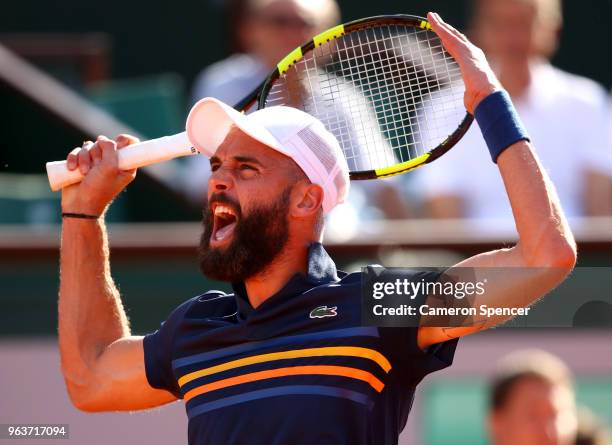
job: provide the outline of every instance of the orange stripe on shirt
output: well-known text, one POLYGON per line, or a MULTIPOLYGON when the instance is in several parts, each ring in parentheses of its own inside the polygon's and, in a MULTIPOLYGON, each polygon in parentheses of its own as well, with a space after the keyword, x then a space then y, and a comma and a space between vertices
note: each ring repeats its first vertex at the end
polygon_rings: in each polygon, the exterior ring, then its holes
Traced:
POLYGON ((294 350, 262 354, 235 360, 189 373, 179 378, 178 383, 181 387, 192 380, 209 375, 235 368, 270 361, 319 356, 351 356, 369 359, 377 363, 387 373, 391 368, 391 364, 382 354, 375 350, 361 347, 343 346, 336 347, 327 347, 309 348, 294 350))
POLYGON ((358 369, 349 367, 325 365, 313 365, 309 366, 300 366, 280 368, 255 372, 225 379, 214 382, 197 387, 187 392, 184 397, 185 402, 197 396, 202 394, 236 385, 255 381, 294 375, 327 375, 340 376, 357 379, 365 382, 374 388, 377 392, 381 392, 384 387, 383 383, 371 373, 358 369))

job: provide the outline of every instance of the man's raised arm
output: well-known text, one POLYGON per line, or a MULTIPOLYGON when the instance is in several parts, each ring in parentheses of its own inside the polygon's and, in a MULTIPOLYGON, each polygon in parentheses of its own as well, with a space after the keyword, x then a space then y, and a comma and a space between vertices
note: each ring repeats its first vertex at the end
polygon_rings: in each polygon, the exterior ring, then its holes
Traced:
POLYGON ((129 324, 118 293, 110 274, 107 235, 102 216, 109 203, 135 176, 136 171, 118 171, 116 150, 136 141, 128 136, 119 136, 115 142, 101 136, 95 143, 88 142, 68 155, 69 169, 79 168, 86 176, 82 182, 62 189, 62 206, 63 218, 60 257, 60 288, 58 309, 59 329, 59 342, 62 370, 70 397, 76 408, 86 411, 136 410, 157 406, 177 399, 170 392, 151 388, 147 381, 144 364, 143 338, 131 336, 129 324))
MULTIPOLYGON (((499 125, 500 120, 507 118, 499 108, 501 103, 491 103, 500 98, 501 85, 490 68, 482 51, 469 42, 465 36, 444 22, 435 13, 429 17, 433 29, 440 37, 445 47, 460 65, 466 87, 465 104, 469 112, 474 114, 483 100, 489 99, 491 114, 500 111, 496 121, 485 115, 479 121, 482 130, 483 124, 482 119, 488 120, 485 132, 499 130, 487 143, 497 163, 510 201, 519 238, 518 244, 511 248, 488 252, 470 258, 454 266, 464 268, 530 268, 522 272, 515 269, 506 276, 492 272, 493 279, 488 280, 485 293, 473 301, 472 305, 485 304, 498 307, 526 307, 558 285, 572 270, 576 261, 576 245, 553 185, 539 162, 532 145, 528 140, 518 140, 506 147, 503 143, 504 137, 512 137, 513 125, 499 125)), ((475 326, 450 328, 434 327, 423 327, 419 329, 418 341, 421 348, 491 327, 510 318, 499 316, 475 321, 475 326)))

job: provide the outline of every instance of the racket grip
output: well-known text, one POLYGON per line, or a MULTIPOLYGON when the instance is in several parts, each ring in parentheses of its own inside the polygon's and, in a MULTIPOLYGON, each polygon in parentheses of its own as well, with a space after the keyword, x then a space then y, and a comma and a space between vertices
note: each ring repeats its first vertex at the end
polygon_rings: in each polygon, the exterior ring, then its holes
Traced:
MULTIPOLYGON (((189 141, 186 131, 172 136, 168 136, 138 143, 128 146, 118 151, 118 165, 121 170, 129 170, 145 166, 179 157, 197 154, 198 152, 189 141)), ((68 170, 66 161, 56 161, 46 163, 46 168, 50 186, 53 191, 57 191, 67 186, 80 182, 83 178, 83 176, 78 168, 74 170, 68 170)))

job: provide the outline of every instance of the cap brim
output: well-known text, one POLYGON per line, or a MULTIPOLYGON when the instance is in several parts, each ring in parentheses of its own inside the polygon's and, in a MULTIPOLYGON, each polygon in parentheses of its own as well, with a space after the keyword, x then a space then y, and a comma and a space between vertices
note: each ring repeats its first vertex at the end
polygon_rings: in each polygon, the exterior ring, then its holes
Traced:
POLYGON ((186 130, 189 140, 198 151, 208 157, 213 156, 226 137, 232 125, 234 125, 254 139, 276 150, 282 151, 280 144, 266 128, 248 119, 246 115, 216 99, 208 97, 200 100, 193 106, 187 119, 186 130))

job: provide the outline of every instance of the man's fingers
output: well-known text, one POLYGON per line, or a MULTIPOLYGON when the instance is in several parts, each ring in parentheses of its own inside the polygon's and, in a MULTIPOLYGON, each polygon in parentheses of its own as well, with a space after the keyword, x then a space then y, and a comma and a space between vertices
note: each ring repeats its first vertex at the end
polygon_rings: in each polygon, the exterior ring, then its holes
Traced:
POLYGON ((472 115, 480 102, 491 93, 501 88, 501 85, 490 67, 482 50, 474 45, 461 33, 451 26, 447 24, 435 13, 429 13, 428 15, 432 28, 440 38, 444 47, 453 57, 459 65, 465 86, 465 95, 464 100, 466 108, 472 115))
POLYGON ((80 153, 84 150, 88 150, 94 142, 90 141, 84 141, 82 146, 74 148, 67 156, 67 167, 70 171, 76 169, 79 165, 79 159, 80 153))
POLYGON ((112 162, 112 163, 116 164, 117 160, 116 154, 117 144, 113 141, 104 136, 99 136, 96 143, 100 147, 102 158, 103 160, 112 162))
POLYGON ((434 13, 429 13, 428 16, 432 29, 441 40, 443 45, 446 50, 452 53, 454 49, 454 44, 457 39, 443 24, 439 21, 434 13))
POLYGON ((98 164, 102 159, 101 149, 100 148, 98 144, 93 144, 95 143, 90 142, 86 148, 88 148, 92 162, 92 166, 94 166, 98 164))
POLYGON ((115 140, 117 144, 117 149, 120 149, 132 144, 140 142, 141 141, 137 138, 133 136, 126 134, 119 134, 115 140))
POLYGON ((433 30, 438 36, 441 39, 444 46, 449 52, 453 52, 457 43, 464 43, 464 37, 456 30, 446 23, 440 18, 438 14, 429 12, 428 15, 428 20, 429 20, 433 30))
POLYGON ((432 28, 440 38, 446 37, 451 35, 450 31, 444 27, 443 22, 437 13, 429 12, 427 15, 428 20, 432 28))
POLYGON ((76 147, 68 154, 67 159, 67 168, 70 170, 75 170, 78 165, 78 154, 82 149, 82 147, 76 147))
POLYGON ((79 151, 77 155, 77 160, 78 166, 81 172, 81 174, 86 175, 90 169, 92 165, 89 149, 91 146, 91 141, 86 141, 83 145, 79 151))
POLYGON ((463 52, 467 50, 468 40, 458 31, 442 21, 438 14, 433 13, 429 13, 428 18, 433 30, 439 37, 444 47, 459 64, 461 67, 463 57, 461 56, 463 52))
POLYGON ((451 25, 447 23, 442 19, 438 13, 432 13, 432 14, 435 18, 438 24, 460 40, 465 42, 467 41, 467 37, 451 25))

